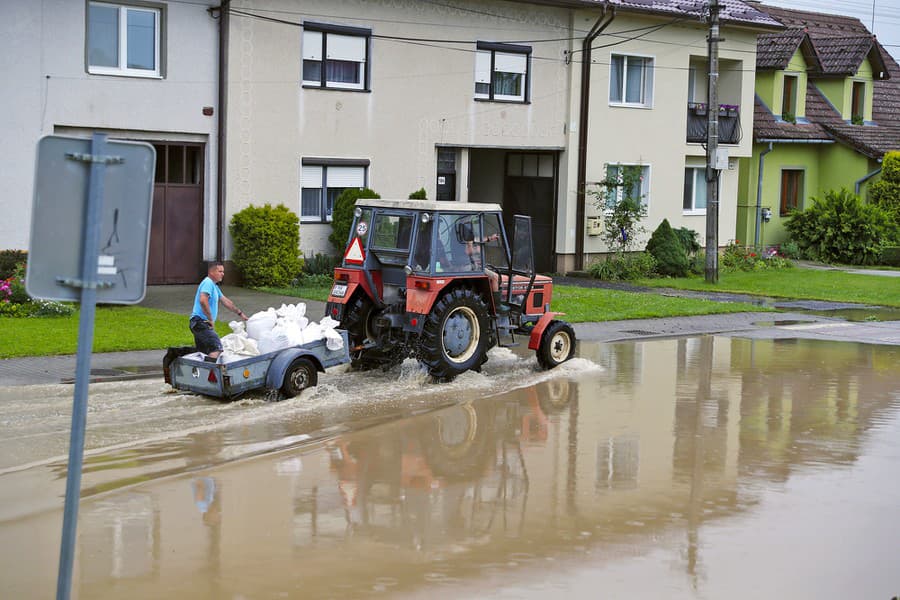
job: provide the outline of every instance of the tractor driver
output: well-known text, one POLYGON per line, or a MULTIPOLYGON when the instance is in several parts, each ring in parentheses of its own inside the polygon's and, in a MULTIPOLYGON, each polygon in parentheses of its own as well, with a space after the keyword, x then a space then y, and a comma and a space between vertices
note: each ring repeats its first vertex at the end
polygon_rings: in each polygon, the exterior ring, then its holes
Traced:
MULTIPOLYGON (((465 251, 473 271, 482 270, 481 260, 482 256, 481 250, 478 246, 500 239, 499 233, 495 233, 480 239, 476 239, 471 224, 465 224, 461 229, 462 236, 465 242, 465 251)), ((491 290, 495 305, 500 313, 508 311, 508 306, 502 302, 500 290, 500 274, 490 268, 484 267, 483 271, 489 280, 491 290)))

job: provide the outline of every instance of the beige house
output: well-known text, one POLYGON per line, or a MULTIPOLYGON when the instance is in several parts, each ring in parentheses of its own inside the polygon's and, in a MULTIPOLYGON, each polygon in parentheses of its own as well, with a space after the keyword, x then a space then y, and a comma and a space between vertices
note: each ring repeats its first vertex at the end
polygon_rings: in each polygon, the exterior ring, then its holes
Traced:
MULTIPOLYGON (((327 242, 334 199, 344 188, 368 186, 385 197, 404 197, 424 187, 429 199, 502 203, 506 212, 532 215, 538 270, 561 271, 579 267, 607 248, 588 230, 604 213, 590 192, 584 202, 577 191, 605 177, 609 168, 641 173, 641 194, 648 207, 647 229, 651 232, 664 217, 674 225, 705 232, 704 148, 706 119, 697 117, 691 103, 705 103, 706 26, 699 9, 686 13, 680 3, 661 1, 647 6, 616 1, 496 1, 452 3, 332 1, 249 0, 233 4, 228 16, 226 203, 228 216, 251 204, 282 203, 299 213, 303 254, 340 253, 327 242), (591 28, 606 25, 593 41, 584 169, 579 171, 584 40, 591 28)), ((723 16, 726 41, 720 45, 720 102, 735 108, 722 118, 723 146, 728 155, 721 179, 720 239, 727 239, 735 227, 738 158, 751 155, 750 132, 753 100, 753 71, 757 33, 778 23, 747 6, 730 4, 723 16)))

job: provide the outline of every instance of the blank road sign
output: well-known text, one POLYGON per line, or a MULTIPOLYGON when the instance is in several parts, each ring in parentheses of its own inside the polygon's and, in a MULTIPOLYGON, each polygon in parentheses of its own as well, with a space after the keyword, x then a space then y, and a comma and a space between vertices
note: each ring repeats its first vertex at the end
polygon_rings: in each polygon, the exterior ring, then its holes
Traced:
MULTIPOLYGON (((58 136, 47 136, 39 140, 26 288, 32 297, 66 301, 79 300, 81 289, 59 282, 82 280, 82 254, 86 229, 87 202, 91 163, 82 159, 91 153, 91 140, 58 136)), ((156 155, 152 145, 138 142, 108 141, 103 156, 113 159, 106 161, 96 277, 98 283, 97 302, 127 304, 139 303, 145 295, 154 176, 156 155)))

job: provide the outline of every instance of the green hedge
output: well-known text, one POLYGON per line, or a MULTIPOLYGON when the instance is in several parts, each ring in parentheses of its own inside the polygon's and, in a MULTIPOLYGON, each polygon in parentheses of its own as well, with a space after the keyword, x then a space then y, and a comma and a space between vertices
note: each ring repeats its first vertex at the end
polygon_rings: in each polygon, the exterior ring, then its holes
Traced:
POLYGON ((0 280, 8 279, 15 273, 17 265, 27 262, 27 251, 19 250, 7 249, 9 250, 0 250, 0 280))
POLYGON ((381 196, 369 188, 360 189, 356 188, 348 188, 343 191, 335 201, 332 216, 332 232, 329 236, 329 240, 342 256, 348 243, 351 225, 352 225, 354 209, 356 200, 362 198, 372 198, 377 199, 381 196))
POLYGON ((234 263, 240 270, 247 286, 286 286, 302 272, 303 262, 299 248, 299 218, 285 206, 280 204, 275 207, 267 204, 261 207, 249 206, 233 216, 229 227, 234 243, 234 263))

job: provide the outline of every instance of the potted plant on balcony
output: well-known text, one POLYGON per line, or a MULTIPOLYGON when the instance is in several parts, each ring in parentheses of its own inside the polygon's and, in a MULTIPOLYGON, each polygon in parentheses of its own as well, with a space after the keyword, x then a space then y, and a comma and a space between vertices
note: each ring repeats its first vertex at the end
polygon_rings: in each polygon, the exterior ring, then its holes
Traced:
POLYGON ((733 117, 738 117, 738 105, 722 104, 719 106, 720 116, 733 117))
POLYGON ((707 109, 706 104, 702 103, 695 103, 693 106, 694 113, 698 116, 705 116, 707 113, 707 109))

